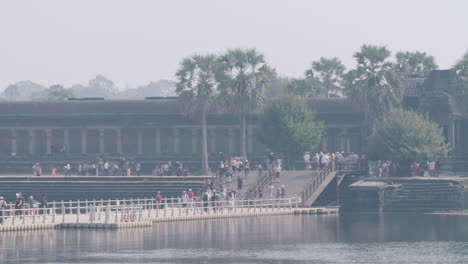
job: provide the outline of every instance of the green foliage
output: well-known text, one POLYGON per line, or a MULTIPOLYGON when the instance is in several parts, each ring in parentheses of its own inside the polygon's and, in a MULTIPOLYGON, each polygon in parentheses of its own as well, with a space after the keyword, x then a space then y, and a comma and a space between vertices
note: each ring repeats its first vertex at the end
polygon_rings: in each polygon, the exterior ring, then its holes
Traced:
POLYGON ((382 121, 377 123, 377 127, 376 132, 371 139, 370 146, 370 158, 376 160, 387 160, 397 162, 406 169, 412 161, 436 161, 447 157, 449 151, 449 147, 443 135, 443 131, 438 125, 422 115, 416 112, 399 109, 394 109, 383 117, 382 121))
POLYGON ((3 94, 7 100, 16 101, 18 96, 20 95, 19 87, 17 85, 11 84, 13 85, 9 85, 3 92, 3 94))
POLYGON ((325 97, 327 94, 327 90, 320 81, 313 77, 307 77, 302 79, 292 79, 288 84, 286 89, 288 93, 297 95, 304 98, 313 97, 325 97))
POLYGON ((71 89, 67 89, 60 85, 56 84, 57 85, 53 85, 49 88, 43 91, 33 94, 33 99, 45 101, 62 101, 74 97, 73 91, 71 89))
POLYGON ((217 57, 214 55, 195 55, 191 57, 183 59, 177 72, 176 73, 177 80, 176 91, 179 97, 179 101, 181 101, 184 112, 189 113, 198 113, 201 109, 202 105, 208 107, 215 99, 218 94, 218 88, 219 84, 216 79, 217 61, 217 57))
POLYGON ((199 55, 195 55, 191 57, 183 59, 176 74, 178 80, 177 85, 176 92, 179 96, 178 99, 181 103, 182 109, 185 113, 195 116, 201 113, 202 125, 202 169, 203 173, 208 174, 209 170, 207 144, 207 109, 216 99, 219 93, 219 82, 215 79, 218 67, 216 55, 207 55, 203 56, 199 55))
POLYGON ((322 57, 317 61, 312 62, 312 68, 306 71, 306 76, 316 78, 322 85, 326 91, 327 97, 331 95, 337 96, 341 95, 343 88, 343 82, 345 67, 342 63, 337 57, 329 58, 322 57))
POLYGON ((262 143, 273 151, 284 154, 289 165, 296 158, 300 157, 305 151, 309 151, 317 147, 320 142, 321 132, 322 134, 323 124, 319 122, 315 122, 315 115, 306 105, 305 101, 297 96, 288 94, 280 97, 270 104, 265 107, 259 117, 259 128, 257 136, 262 143))
POLYGON ((369 45, 363 45, 360 50, 354 54, 357 63, 357 67, 346 75, 346 83, 345 94, 359 105, 370 115, 374 117, 381 116, 390 110, 394 107, 399 105, 403 96, 403 86, 401 80, 401 76, 395 69, 394 64, 389 61, 391 53, 385 47, 381 47, 369 45))
POLYGON ((457 77, 457 80, 455 80, 455 91, 454 91, 456 95, 460 95, 466 99, 468 99, 468 52, 466 52, 463 57, 459 60, 457 62, 453 67, 457 77))
POLYGON ((437 69, 438 67, 433 56, 428 55, 424 52, 415 51, 417 52, 400 52, 396 53, 395 57, 397 61, 397 70, 405 76, 410 77, 424 77, 428 75, 432 71, 437 69))
POLYGON ((221 96, 222 104, 228 109, 232 111, 241 113, 240 123, 241 137, 241 147, 242 155, 246 156, 246 138, 245 134, 246 116, 248 112, 264 104, 265 98, 265 91, 267 87, 268 77, 271 71, 264 59, 263 55, 259 53, 254 49, 230 49, 219 60, 220 67, 217 76, 221 83, 221 96))

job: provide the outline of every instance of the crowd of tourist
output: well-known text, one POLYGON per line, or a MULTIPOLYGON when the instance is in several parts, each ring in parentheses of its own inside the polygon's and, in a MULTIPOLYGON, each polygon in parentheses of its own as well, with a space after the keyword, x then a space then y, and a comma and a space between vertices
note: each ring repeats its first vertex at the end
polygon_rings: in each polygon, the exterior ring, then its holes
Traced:
MULTIPOLYGON (((57 176, 59 173, 65 176, 71 176, 73 172, 80 176, 142 176, 142 168, 141 163, 126 160, 122 160, 119 162, 112 162, 101 160, 92 163, 84 162, 79 163, 74 169, 69 162, 62 167, 52 167, 50 176, 57 176)), ((151 173, 152 176, 170 176, 174 175, 179 176, 188 176, 192 173, 180 161, 161 163, 154 166, 151 173)), ((34 176, 42 176, 43 170, 39 163, 35 163, 32 167, 32 172, 34 176)))
POLYGON ((353 169, 357 169, 360 161, 365 160, 364 154, 361 158, 355 152, 346 153, 343 151, 340 152, 335 152, 329 153, 325 152, 319 152, 312 156, 311 157, 310 152, 306 152, 303 157, 304 162, 305 166, 305 170, 319 170, 323 169, 327 167, 332 167, 332 169, 349 170, 353 169))
MULTIPOLYGON (((399 176, 398 170, 401 170, 399 163, 388 161, 376 161, 374 162, 369 162, 369 177, 395 177, 399 176)), ((411 176, 432 177, 438 177, 437 162, 433 161, 429 161, 425 162, 415 162, 411 163, 410 167, 408 168, 411 176)))
POLYGON ((48 205, 47 196, 43 193, 41 200, 36 200, 34 196, 30 195, 26 200, 21 192, 17 192, 15 196, 15 203, 10 205, 2 195, 0 198, 0 223, 2 219, 1 216, 5 215, 3 209, 15 209, 15 215, 20 215, 20 216, 24 214, 28 215, 32 215, 36 212, 35 208, 42 208, 38 213, 44 213, 48 205))

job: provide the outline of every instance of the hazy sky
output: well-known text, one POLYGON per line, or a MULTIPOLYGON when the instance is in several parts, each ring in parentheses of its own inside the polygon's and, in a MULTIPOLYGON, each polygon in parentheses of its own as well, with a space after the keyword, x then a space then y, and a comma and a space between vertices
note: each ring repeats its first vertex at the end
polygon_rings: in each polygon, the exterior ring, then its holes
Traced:
POLYGON ((185 1, 169 0, 162 1, 122 0, 36 0, 32 1, 0 0, 0 90, 11 83, 22 80, 30 80, 46 85, 60 83, 66 86, 86 82, 99 73, 115 81, 120 89, 144 84, 152 80, 172 79, 181 59, 194 53, 222 53, 226 48, 243 47, 255 47, 265 54, 267 61, 276 68, 280 74, 295 77, 301 76, 310 63, 322 56, 339 56, 349 68, 354 65, 352 54, 364 43, 386 45, 394 52, 402 50, 419 50, 434 55, 441 69, 449 67, 468 50, 468 1, 414 0, 351 0, 334 1, 290 0, 277 1, 269 0, 189 0, 185 1))

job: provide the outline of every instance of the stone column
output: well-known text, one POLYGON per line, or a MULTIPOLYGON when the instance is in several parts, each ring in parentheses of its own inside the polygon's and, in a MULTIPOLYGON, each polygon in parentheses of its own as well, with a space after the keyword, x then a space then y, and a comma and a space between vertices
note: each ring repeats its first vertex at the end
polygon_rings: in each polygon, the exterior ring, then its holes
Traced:
POLYGON ((448 127, 448 137, 451 149, 451 154, 454 155, 456 151, 455 140, 455 121, 452 119, 449 124, 448 127))
POLYGON ((462 143, 463 142, 462 138, 463 136, 461 132, 462 122, 462 120, 457 120, 456 132, 456 137, 457 151, 458 153, 462 153, 463 152, 463 148, 462 143))
POLYGON ((138 129, 137 132, 137 152, 138 154, 142 154, 143 152, 143 133, 142 129, 138 129))
POLYGON ((87 152, 87 128, 85 127, 84 126, 81 130, 81 152, 82 154, 86 154, 87 152))
POLYGON ((11 129, 11 153, 9 154, 15 153, 16 156, 17 153, 17 133, 16 129, 11 129))
POLYGON ((230 154, 234 153, 234 133, 233 128, 228 128, 228 150, 230 154))
POLYGON ((197 153, 197 149, 198 143, 197 145, 198 139, 198 128, 192 128, 192 153, 195 154, 197 153))
POLYGON ((155 131, 155 152, 158 154, 162 153, 161 152, 161 132, 160 128, 156 128, 155 131))
POLYGON ((215 130, 216 129, 212 128, 210 129, 209 130, 210 134, 209 138, 210 144, 209 152, 213 153, 216 152, 216 139, 215 130))
POLYGON ((322 142, 320 151, 327 151, 328 149, 328 137, 325 135, 323 135, 322 138, 322 142))
POLYGON ((99 134, 99 154, 104 154, 105 150, 105 142, 104 140, 105 132, 103 128, 99 128, 98 130, 99 134))
POLYGON ((247 146, 247 153, 252 153, 253 151, 253 141, 254 139, 253 130, 254 132, 253 127, 249 126, 247 128, 247 146))
POLYGON ((35 153, 35 139, 34 130, 29 130, 29 154, 34 155, 35 153))
POLYGON ((117 143, 116 141, 117 145, 117 153, 120 154, 122 153, 122 130, 119 126, 117 129, 116 127, 117 143))
POLYGON ((179 134, 179 129, 177 128, 173 128, 173 135, 174 143, 173 141, 174 145, 173 147, 174 149, 174 153, 179 153, 179 147, 180 143, 179 134))
POLYGON ((66 154, 70 154, 70 146, 69 133, 69 129, 65 128, 64 131, 64 136, 65 152, 66 154))
POLYGON ((52 130, 50 129, 46 129, 46 154, 51 154, 52 137, 52 130))

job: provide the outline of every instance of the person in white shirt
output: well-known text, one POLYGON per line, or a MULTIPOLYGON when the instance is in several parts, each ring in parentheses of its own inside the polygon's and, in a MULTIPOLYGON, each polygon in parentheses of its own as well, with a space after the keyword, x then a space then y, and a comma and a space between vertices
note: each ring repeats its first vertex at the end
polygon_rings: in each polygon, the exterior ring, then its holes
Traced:
POLYGON ((307 152, 305 153, 303 159, 304 157, 305 169, 307 171, 311 170, 310 169, 310 157, 309 152, 307 152))
POLYGON ((430 176, 431 177, 435 177, 435 172, 436 162, 434 161, 429 161, 428 164, 428 168, 430 176))

